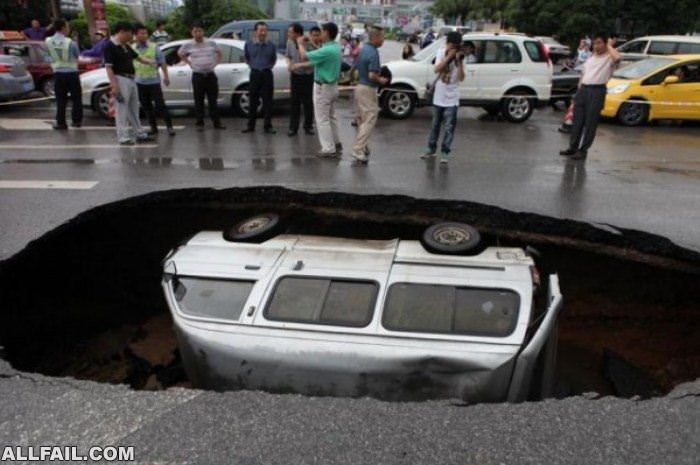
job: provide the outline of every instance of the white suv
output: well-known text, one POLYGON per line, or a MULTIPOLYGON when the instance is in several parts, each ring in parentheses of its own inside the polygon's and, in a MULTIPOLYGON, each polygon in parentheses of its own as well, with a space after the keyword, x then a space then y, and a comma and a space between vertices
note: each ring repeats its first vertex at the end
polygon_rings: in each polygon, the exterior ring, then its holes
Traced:
POLYGON ((460 398, 470 402, 523 400, 549 396, 553 380, 557 340, 557 320, 562 301, 556 274, 542 281, 533 257, 521 248, 484 247, 476 229, 460 223, 443 223, 428 227, 421 240, 366 240, 276 233, 281 222, 279 216, 271 212, 246 219, 225 232, 203 231, 169 254, 164 261, 163 290, 172 315, 184 366, 194 386, 215 389, 261 389, 274 392, 294 392, 312 395, 371 396, 393 400, 460 398))
MULTIPOLYGON (((494 114, 501 112, 509 122, 524 122, 530 117, 535 107, 545 105, 550 100, 552 75, 552 67, 542 42, 524 35, 491 33, 470 33, 463 36, 464 43, 471 42, 475 47, 476 62, 466 64, 466 78, 460 86, 460 104, 466 106, 479 106, 494 114)), ((392 74, 392 82, 389 89, 382 93, 381 105, 386 114, 394 118, 401 119, 409 117, 417 105, 432 104, 425 101, 427 87, 433 83, 436 76, 433 68, 437 50, 446 43, 443 37, 419 52, 410 60, 393 61, 387 64, 392 74)))

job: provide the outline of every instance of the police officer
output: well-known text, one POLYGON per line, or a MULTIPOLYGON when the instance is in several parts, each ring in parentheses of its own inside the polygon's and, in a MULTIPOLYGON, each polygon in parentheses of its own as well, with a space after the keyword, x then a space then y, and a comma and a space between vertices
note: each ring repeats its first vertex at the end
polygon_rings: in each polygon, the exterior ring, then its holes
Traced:
POLYGON ((163 117, 166 123, 167 133, 171 136, 175 135, 171 117, 164 101, 161 83, 161 78, 158 71, 159 66, 162 71, 164 85, 169 86, 168 68, 163 55, 156 43, 150 42, 147 28, 142 24, 138 24, 134 27, 136 40, 133 48, 138 55, 152 60, 154 64, 146 65, 134 59, 135 81, 137 85, 139 100, 149 122, 150 128, 150 135, 155 135, 158 131, 156 120, 156 113, 163 117))
POLYGON ((56 108, 56 122, 52 128, 59 130, 68 130, 66 123, 66 110, 69 94, 72 102, 72 127, 80 127, 82 123, 83 111, 81 97, 81 85, 79 77, 77 60, 79 55, 78 45, 69 38, 69 27, 64 19, 56 19, 53 24, 55 34, 45 39, 48 51, 47 60, 51 63, 54 73, 56 108))

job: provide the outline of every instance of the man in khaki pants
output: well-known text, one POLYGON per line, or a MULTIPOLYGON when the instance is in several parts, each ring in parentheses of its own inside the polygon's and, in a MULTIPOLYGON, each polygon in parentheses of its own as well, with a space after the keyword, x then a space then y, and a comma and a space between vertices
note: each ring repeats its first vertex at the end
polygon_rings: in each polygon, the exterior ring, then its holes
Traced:
POLYGON ((379 86, 387 84, 389 79, 380 76, 380 61, 378 49, 384 43, 384 32, 382 28, 371 25, 368 29, 368 40, 362 48, 356 64, 359 75, 359 81, 354 94, 358 125, 358 130, 352 155, 359 163, 367 164, 369 154, 368 141, 375 126, 379 112, 378 96, 377 91, 379 86))

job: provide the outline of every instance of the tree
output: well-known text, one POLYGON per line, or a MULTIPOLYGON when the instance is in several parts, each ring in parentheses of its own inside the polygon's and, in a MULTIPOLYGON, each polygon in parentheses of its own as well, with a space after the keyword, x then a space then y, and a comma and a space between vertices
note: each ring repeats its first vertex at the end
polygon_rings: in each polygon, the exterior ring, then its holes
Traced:
MULTIPOLYGON (((133 23, 136 20, 128 9, 112 3, 106 3, 105 8, 105 14, 109 27, 112 28, 116 23, 124 21, 133 23)), ((72 31, 77 31, 79 35, 79 39, 81 47, 87 47, 91 46, 86 16, 84 11, 81 11, 78 15, 76 19, 70 21, 70 27, 72 31)))
POLYGON ((28 27, 31 19, 38 19, 44 25, 49 24, 51 10, 44 0, 0 0, 0 30, 21 30, 28 27))
POLYGON ((185 0, 182 6, 173 12, 168 19, 167 28, 174 37, 189 37, 188 27, 195 21, 202 23, 207 35, 211 34, 224 24, 233 21, 245 19, 266 19, 267 15, 251 3, 245 0, 185 0))

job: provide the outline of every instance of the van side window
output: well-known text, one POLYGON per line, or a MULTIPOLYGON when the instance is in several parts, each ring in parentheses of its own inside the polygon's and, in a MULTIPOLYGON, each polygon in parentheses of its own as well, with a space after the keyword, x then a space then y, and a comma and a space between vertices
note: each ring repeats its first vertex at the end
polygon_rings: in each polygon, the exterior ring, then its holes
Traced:
POLYGON ((356 327, 365 327, 371 320, 378 290, 378 285, 374 282, 319 278, 295 277, 283 277, 278 282, 264 314, 268 320, 356 327))
POLYGON ((485 44, 482 63, 520 63, 522 60, 521 54, 516 43, 512 41, 506 41, 502 40, 494 41, 490 40, 485 42, 485 44))
POLYGON ((245 281, 210 279, 183 277, 175 277, 172 282, 174 295, 181 311, 187 315, 206 318, 213 318, 234 321, 238 320, 250 293, 254 285, 254 281, 245 281))
POLYGON ((643 41, 631 41, 627 43, 620 46, 618 51, 625 53, 645 53, 645 51, 648 41, 643 41))
POLYGON ((386 329, 399 331, 504 337, 512 333, 517 323, 520 302, 519 295, 513 291, 501 289, 491 289, 408 283, 395 283, 390 287, 384 309, 382 324, 386 329))
POLYGON ((673 42, 652 41, 650 45, 647 54, 668 55, 676 53, 676 48, 679 43, 673 42))
POLYGON ((546 56, 542 52, 540 45, 534 41, 525 41, 524 46, 528 55, 533 62, 546 62, 547 60, 546 56))
POLYGON ((700 54, 700 43, 679 43, 677 53, 680 54, 700 54))

